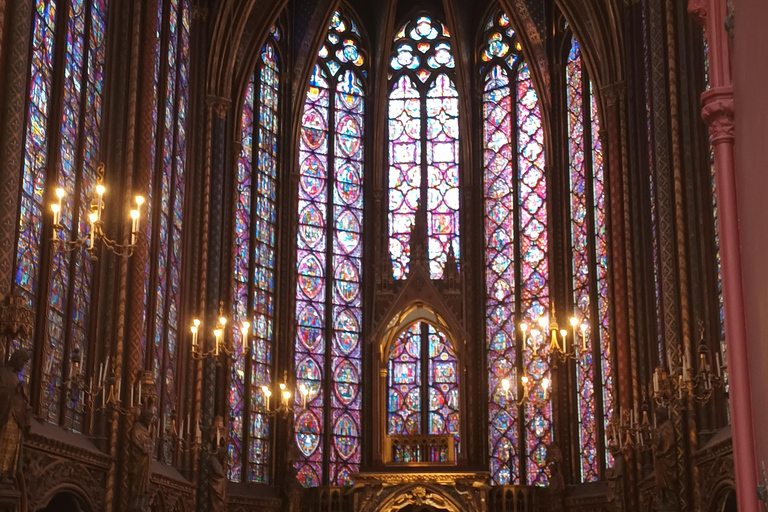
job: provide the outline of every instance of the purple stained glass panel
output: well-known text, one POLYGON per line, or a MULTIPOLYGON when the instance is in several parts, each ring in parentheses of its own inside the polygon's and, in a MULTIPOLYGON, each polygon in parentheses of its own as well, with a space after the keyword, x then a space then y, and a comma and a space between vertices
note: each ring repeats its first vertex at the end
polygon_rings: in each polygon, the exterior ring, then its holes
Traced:
MULTIPOLYGON (((517 80, 517 115, 518 191, 521 267, 520 272, 523 281, 520 291, 521 319, 534 327, 538 318, 549 315, 547 210, 546 201, 547 193, 544 163, 543 129, 537 94, 534 89, 528 66, 524 63, 520 69, 517 80)), ((525 406, 526 457, 528 485, 544 485, 548 484, 549 472, 546 462, 546 447, 552 440, 552 414, 551 399, 542 386, 543 378, 551 379, 547 336, 533 327, 523 341, 522 359, 523 371, 530 378, 529 399, 525 406)))
POLYGON ((442 278, 445 265, 449 255, 459 262, 459 175, 458 165, 459 151, 458 94, 448 75, 442 74, 435 79, 427 93, 426 105, 427 117, 427 140, 426 145, 427 155, 427 223, 430 278, 435 279, 442 278))
MULTIPOLYGON (((603 411, 603 426, 608 425, 613 415, 614 406, 613 395, 613 374, 610 306, 611 298, 609 286, 609 279, 608 218, 602 146, 600 135, 600 125, 597 104, 593 85, 590 81, 590 98, 591 120, 593 188, 595 228, 595 248, 597 285, 598 322, 600 350, 600 362, 601 382, 594 384, 602 389, 603 411)), ((606 463, 607 467, 613 466, 613 455, 606 449, 606 463)), ((605 447, 609 444, 606 436, 605 447)))
POLYGON ((390 66, 390 92, 388 106, 389 184, 389 250, 394 280, 406 279, 410 271, 411 238, 416 220, 416 213, 422 200, 426 201, 426 225, 429 271, 432 279, 442 279, 446 262, 451 258, 458 266, 460 257, 459 198, 459 149, 458 94, 453 81, 454 60, 452 56, 448 31, 440 22, 427 16, 422 16, 405 23, 395 37, 390 66))
POLYGON ((580 459, 581 480, 585 482, 596 481, 598 477, 598 468, 596 431, 595 374, 593 362, 593 334, 592 329, 590 280, 592 271, 589 259, 590 246, 589 239, 587 170, 585 160, 583 78, 580 50, 577 41, 573 38, 566 68, 569 146, 571 239, 574 304, 577 318, 587 326, 582 342, 576 344, 577 348, 576 372, 579 425, 580 459))
POLYGON ((421 434, 421 407, 422 402, 421 391, 421 349, 422 337, 421 324, 415 323, 404 331, 391 346, 389 357, 387 413, 387 435, 412 435, 421 434))
POLYGON ((518 434, 517 430, 518 408, 516 403, 502 388, 502 380, 507 379, 516 386, 517 353, 514 321, 515 317, 515 244, 513 142, 513 99, 507 70, 501 65, 496 65, 486 76, 483 99, 484 127, 484 166, 486 295, 486 346, 488 351, 489 383, 489 444, 492 477, 498 485, 519 483, 518 434))
POLYGON ((390 94, 388 110, 389 150, 389 246, 390 256, 393 262, 393 275, 395 279, 403 279, 408 275, 410 256, 410 239, 420 201, 421 173, 420 167, 422 146, 421 137, 421 99, 413 81, 406 75, 398 80, 390 94))
MULTIPOLYGON (((53 67, 54 36, 57 14, 56 4, 51 0, 36 0, 34 13, 30 70, 30 82, 25 139, 22 186, 19 221, 19 230, 16 252, 15 287, 32 310, 37 308, 40 274, 40 251, 42 232, 42 216, 49 211, 44 207, 46 171, 49 161, 47 142, 48 138, 53 67)), ((61 363, 61 352, 48 350, 45 363, 53 359, 51 383, 60 381, 61 363)), ((31 352, 34 335, 13 339, 13 348, 24 348, 31 352)), ((53 394, 53 387, 43 391, 47 397, 53 394)), ((29 364, 24 372, 29 372, 29 364)))
MULTIPOLYGON (((327 267, 326 263, 328 194, 329 94, 327 78, 318 63, 314 69, 305 101, 302 119, 299 153, 299 170, 297 250, 296 317, 295 363, 297 387, 303 384, 308 391, 305 406, 295 415, 294 426, 296 442, 300 453, 296 466, 297 476, 304 486, 319 486, 323 480, 322 463, 323 459, 322 430, 324 415, 323 371, 326 352, 326 305, 327 267)), ((295 392, 296 400, 300 400, 300 393, 295 392)))
POLYGON ((359 45, 359 34, 350 20, 337 10, 332 17, 325 43, 320 50, 306 96, 302 118, 299 157, 297 257, 295 367, 297 379, 294 397, 298 409, 294 426, 296 441, 300 454, 296 467, 298 479, 306 486, 351 484, 350 475, 360 470, 361 400, 362 260, 364 102, 363 80, 367 71, 359 69, 366 61, 359 45), (324 454, 323 438, 329 436, 329 450, 324 454), (330 371, 327 390, 324 375, 326 367, 330 371), (327 417, 330 427, 329 433, 322 431, 327 417), (329 472, 324 475, 323 464, 327 459, 329 472), (305 400, 301 392, 302 387, 307 391, 305 400))

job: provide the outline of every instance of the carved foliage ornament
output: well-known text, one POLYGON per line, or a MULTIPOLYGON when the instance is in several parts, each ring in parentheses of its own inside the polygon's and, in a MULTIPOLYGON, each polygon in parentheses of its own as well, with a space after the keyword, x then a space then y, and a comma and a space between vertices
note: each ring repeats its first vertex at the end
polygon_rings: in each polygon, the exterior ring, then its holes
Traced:
POLYGON ((712 139, 713 144, 726 143, 732 143, 734 139, 734 111, 733 92, 731 87, 718 87, 704 92, 701 97, 703 103, 702 114, 702 118, 708 126, 712 139))

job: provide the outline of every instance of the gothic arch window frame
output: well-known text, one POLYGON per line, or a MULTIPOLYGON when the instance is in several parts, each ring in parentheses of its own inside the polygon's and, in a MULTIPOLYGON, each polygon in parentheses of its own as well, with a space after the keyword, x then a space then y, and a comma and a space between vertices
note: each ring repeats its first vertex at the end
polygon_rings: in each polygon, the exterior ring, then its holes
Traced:
MULTIPOLYGON (((421 327, 419 332, 420 354, 414 357, 418 360, 418 388, 420 417, 418 433, 408 433, 414 435, 444 435, 428 433, 430 423, 429 418, 433 413, 431 406, 431 388, 440 384, 431 381, 432 358, 429 353, 431 346, 430 337, 442 335, 442 343, 446 345, 455 365, 456 407, 452 408, 458 414, 457 429, 447 435, 454 435, 456 440, 456 458, 459 462, 467 460, 466 450, 459 450, 461 440, 466 438, 466 421, 461 420, 462 411, 466 411, 465 396, 466 378, 462 378, 464 361, 467 355, 461 342, 463 338, 456 326, 449 325, 441 314, 429 305, 418 302, 404 308, 389 321, 379 343, 379 359, 377 363, 381 377, 378 386, 379 401, 383 403, 383 415, 379 422, 382 434, 386 436, 402 434, 390 432, 390 417, 392 413, 389 409, 393 385, 391 380, 392 368, 392 353, 402 338, 408 335, 411 328, 417 325, 421 327)), ((439 409, 435 409, 435 414, 443 416, 439 409)), ((442 395, 447 391, 441 390, 442 395)))
POLYGON ((295 280, 293 335, 293 367, 295 372, 294 405, 298 410, 294 422, 294 439, 299 452, 295 466, 299 480, 304 486, 349 485, 351 470, 359 468, 361 457, 362 317, 363 273, 363 204, 365 172, 365 128, 371 124, 366 118, 369 62, 368 45, 353 10, 345 3, 333 12, 311 68, 297 132, 298 194, 294 196, 298 220, 294 238, 295 280), (308 391, 305 408, 300 388, 303 384, 308 391), (345 227, 338 223, 343 216, 353 222, 345 227), (314 229, 319 237, 314 241, 307 238, 314 229), (339 132, 339 121, 352 122, 339 132), (345 86, 338 77, 350 78, 345 86), (344 266, 346 275, 339 274, 340 265, 344 266), (363 132, 354 135, 354 125, 363 132), (308 287, 320 287, 320 292, 315 292, 308 287), (343 148, 339 142, 353 144, 343 148), (315 210, 323 214, 310 216, 315 210))
POLYGON ((87 432, 87 415, 79 399, 72 404, 61 391, 64 378, 73 368, 72 356, 76 348, 81 350, 80 370, 86 377, 96 372, 95 355, 98 349, 95 331, 98 263, 82 250, 71 253, 57 252, 51 240, 52 227, 49 204, 57 201, 53 190, 58 186, 66 191, 60 216, 64 239, 72 240, 86 236, 91 197, 95 183, 105 128, 102 124, 105 57, 108 19, 106 0, 71 0, 64 2, 37 0, 33 13, 27 100, 24 125, 25 141, 16 238, 12 292, 21 296, 28 307, 36 312, 35 330, 28 340, 14 339, 0 352, 5 353, 15 348, 26 348, 30 353, 31 361, 27 370, 35 366, 33 375, 25 378, 32 381, 31 400, 42 417, 44 409, 49 422, 78 431, 87 432), (53 90, 64 91, 61 97, 52 95, 53 90))
POLYGON ((277 293, 276 265, 280 179, 282 149, 278 142, 283 129, 281 113, 284 109, 280 79, 284 64, 282 53, 282 27, 277 22, 268 33, 246 82, 239 110, 237 138, 241 147, 233 172, 235 178, 232 215, 233 231, 233 257, 229 292, 234 325, 231 341, 234 352, 226 377, 230 390, 227 394, 228 428, 228 477, 230 481, 266 484, 271 482, 274 434, 272 421, 262 410, 265 404, 261 386, 271 386, 275 367, 274 353, 275 305, 277 293), (249 347, 244 347, 240 327, 244 319, 250 323, 248 337, 249 347), (259 460, 252 460, 252 449, 259 460), (246 255, 239 253, 241 248, 246 248, 246 255))
POLYGON ((553 433, 553 403, 541 385, 545 377, 552 380, 547 342, 535 323, 539 316, 548 316, 551 305, 550 270, 552 242, 550 238, 550 171, 546 163, 548 134, 531 64, 527 61, 522 43, 508 16, 497 4, 484 19, 478 43, 479 74, 482 80, 483 116, 482 128, 485 241, 485 281, 486 291, 485 344, 489 375, 488 446, 492 478, 496 484, 513 484, 544 485, 548 482, 545 454, 553 433), (520 407, 512 398, 520 397, 524 390, 519 378, 527 374, 530 384, 527 403, 520 407), (501 390, 504 377, 512 383, 511 394, 501 390), (524 334, 515 326, 522 321, 533 327, 524 334))
POLYGON ((192 0, 157 0, 156 6, 157 18, 155 48, 153 116, 151 139, 151 163, 150 178, 145 203, 148 222, 143 227, 148 245, 145 266, 146 275, 143 288, 144 306, 141 347, 144 369, 151 373, 156 387, 159 430, 155 458, 172 465, 180 452, 169 433, 178 425, 182 414, 175 408, 184 406, 179 398, 184 386, 183 378, 175 378, 184 362, 182 343, 184 337, 181 299, 184 287, 186 264, 182 254, 189 227, 184 221, 184 213, 189 210, 190 196, 184 193, 187 155, 187 126, 189 103, 190 32, 192 20, 192 0))
POLYGON ((575 258, 567 268, 569 302, 580 319, 589 318, 585 339, 586 354, 578 344, 577 358, 574 363, 576 380, 576 409, 578 424, 571 433, 579 443, 578 474, 581 482, 595 481, 604 476, 606 468, 613 464, 613 457, 608 448, 608 428, 614 408, 615 348, 613 300, 611 281, 610 222, 608 171, 601 133, 601 98, 591 74, 587 55, 570 29, 566 26, 561 51, 565 72, 562 86, 567 121, 564 125, 564 137, 568 151, 565 161, 567 165, 568 201, 566 249, 573 253, 576 244, 582 249, 577 253, 586 252, 586 258, 575 258), (581 154, 581 161, 573 157, 581 154))
POLYGON ((426 248, 429 275, 433 279, 443 279, 447 259, 454 259, 458 271, 461 252, 461 176, 462 158, 460 133, 462 124, 457 66, 450 32, 445 21, 425 10, 415 9, 398 24, 391 46, 387 85, 388 121, 386 135, 388 150, 387 173, 383 179, 388 195, 388 255, 392 268, 392 277, 396 280, 408 279, 413 251, 412 237, 419 221, 419 209, 426 212, 426 248), (398 149, 414 145, 413 159, 407 161, 398 156, 398 149), (440 154, 452 145, 452 160, 438 160, 434 155, 440 154), (412 99, 419 101, 418 117, 407 112, 412 99), (441 174, 435 186, 430 185, 430 173, 433 168, 441 174), (440 101, 440 112, 433 114, 429 113, 430 102, 440 101), (392 140, 394 122, 403 125, 396 140, 392 140), (418 121, 418 138, 409 133, 409 127, 418 121), (421 24, 426 19, 431 32, 421 33, 421 24), (447 78, 448 86, 435 87, 442 76, 447 78), (400 111, 393 119, 392 106, 402 104, 400 111), (435 136, 429 136, 431 127, 440 128, 435 136), (411 171, 417 168, 419 173, 416 178, 411 171), (454 98, 456 105, 445 104, 454 98), (433 89, 442 94, 432 96, 433 89), (393 210, 393 201, 399 203, 393 210))

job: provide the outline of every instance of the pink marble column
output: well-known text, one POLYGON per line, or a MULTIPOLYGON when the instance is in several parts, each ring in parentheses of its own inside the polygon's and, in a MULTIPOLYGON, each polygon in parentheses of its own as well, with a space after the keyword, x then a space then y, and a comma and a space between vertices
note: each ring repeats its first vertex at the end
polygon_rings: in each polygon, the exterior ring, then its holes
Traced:
POLYGON ((709 71, 710 89, 702 94, 702 117, 709 127, 713 147, 717 193, 721 259, 722 265, 722 291, 724 299, 725 329, 729 375, 731 417, 738 510, 760 511, 756 494, 757 471, 753 417, 749 371, 749 358, 745 319, 741 245, 738 217, 737 188, 734 160, 734 106, 728 34, 723 26, 727 12, 726 0, 689 0, 688 10, 695 20, 704 26, 709 52, 709 71))

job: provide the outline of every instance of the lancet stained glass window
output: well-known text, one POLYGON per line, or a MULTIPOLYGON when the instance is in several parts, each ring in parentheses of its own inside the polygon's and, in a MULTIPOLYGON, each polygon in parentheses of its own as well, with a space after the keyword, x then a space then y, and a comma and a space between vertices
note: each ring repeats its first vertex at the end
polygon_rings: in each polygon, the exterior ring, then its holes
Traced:
POLYGON ((50 260, 42 262, 41 251, 50 235, 42 232, 43 216, 51 213, 45 203, 53 200, 53 190, 59 187, 66 192, 60 213, 61 239, 72 240, 85 237, 91 231, 87 217, 99 162, 101 126, 104 49, 107 9, 107 0, 73 0, 69 1, 37 0, 34 11, 27 120, 25 136, 22 188, 15 270, 14 290, 26 300, 27 306, 45 315, 44 333, 37 332, 23 340, 12 341, 12 348, 23 347, 31 351, 34 340, 44 341, 43 412, 48 421, 79 431, 83 430, 83 413, 81 400, 63 400, 60 392, 65 370, 69 372, 71 353, 80 350, 83 369, 91 348, 89 342, 93 265, 90 255, 84 251, 68 253, 54 251, 50 260), (62 76, 61 102, 53 101, 52 88, 56 76, 62 76), (61 40, 65 47, 57 58, 54 43, 59 28, 67 33, 61 40))
POLYGON ((279 36, 277 28, 273 26, 268 41, 262 49, 257 68, 247 87, 240 125, 242 146, 237 163, 234 232, 233 319, 235 325, 250 324, 247 343, 240 329, 233 330, 234 360, 230 369, 229 403, 230 409, 229 465, 228 476, 231 481, 269 483, 270 421, 263 412, 266 402, 260 387, 271 385, 275 279, 274 271, 275 255, 279 70, 276 48, 279 36))
POLYGON ((162 0, 157 3, 157 44, 155 48, 155 76, 156 92, 152 117, 157 122, 151 141, 152 169, 148 195, 147 215, 152 221, 147 223, 146 234, 151 242, 145 284, 145 318, 146 336, 144 343, 146 360, 153 373, 157 389, 160 432, 158 457, 167 462, 172 462, 174 447, 170 437, 164 434, 171 431, 176 402, 177 387, 176 381, 181 275, 182 226, 186 157, 186 124, 187 120, 191 9, 190 0, 162 0))
POLYGON ((303 109, 299 154, 298 219, 296 257, 297 272, 295 320, 296 324, 295 353, 296 388, 294 394, 297 409, 294 428, 299 454, 296 469, 299 481, 305 486, 332 485, 349 485, 351 473, 358 471, 360 460, 361 415, 361 379, 362 277, 364 92, 366 58, 361 49, 360 34, 354 22, 337 10, 332 18, 312 74, 303 109), (308 390, 305 404, 300 389, 301 384, 308 390), (323 470, 327 462, 328 474, 323 470))
MULTIPOLYGON (((430 324, 418 321, 405 329, 391 345, 388 362, 387 435, 442 435, 449 434, 455 437, 457 449, 459 440, 459 368, 454 348, 444 333, 430 324)), ((425 462, 412 460, 403 460, 397 462, 425 462)))
MULTIPOLYGON (((600 464, 598 434, 611 418, 613 407, 612 393, 613 387, 608 278, 609 270, 604 170, 597 102, 591 82, 586 78, 578 42, 573 37, 566 65, 566 94, 568 121, 571 240, 574 309, 580 322, 585 325, 581 342, 577 343, 576 375, 579 422, 580 470, 581 480, 586 482, 598 480, 600 464), (602 422, 598 410, 603 412, 602 422)), ((612 456, 605 450, 606 464, 612 465, 612 456)))
POLYGON ((522 56, 521 46, 506 14, 497 11, 486 24, 480 58, 484 86, 483 103, 486 284, 486 335, 489 375, 489 447, 493 482, 500 484, 547 485, 549 476, 546 461, 546 447, 552 440, 552 409, 550 400, 542 385, 545 379, 551 379, 547 336, 537 328, 537 318, 548 315, 549 301, 547 183, 544 171, 544 147, 541 115, 529 68, 522 56), (524 375, 529 378, 528 402, 520 408, 516 399, 524 391, 519 379, 524 375), (522 322, 532 327, 519 335, 514 326, 522 322), (513 387, 508 394, 502 387, 503 379, 508 379, 513 387))
POLYGON ((446 262, 451 255, 459 263, 459 148, 458 93, 455 86, 454 61, 451 51, 449 31, 442 23, 424 15, 404 24, 395 37, 392 56, 390 61, 388 129, 389 141, 389 249, 394 280, 407 279, 411 257, 411 236, 420 206, 426 209, 429 269, 431 279, 442 279, 446 262))

